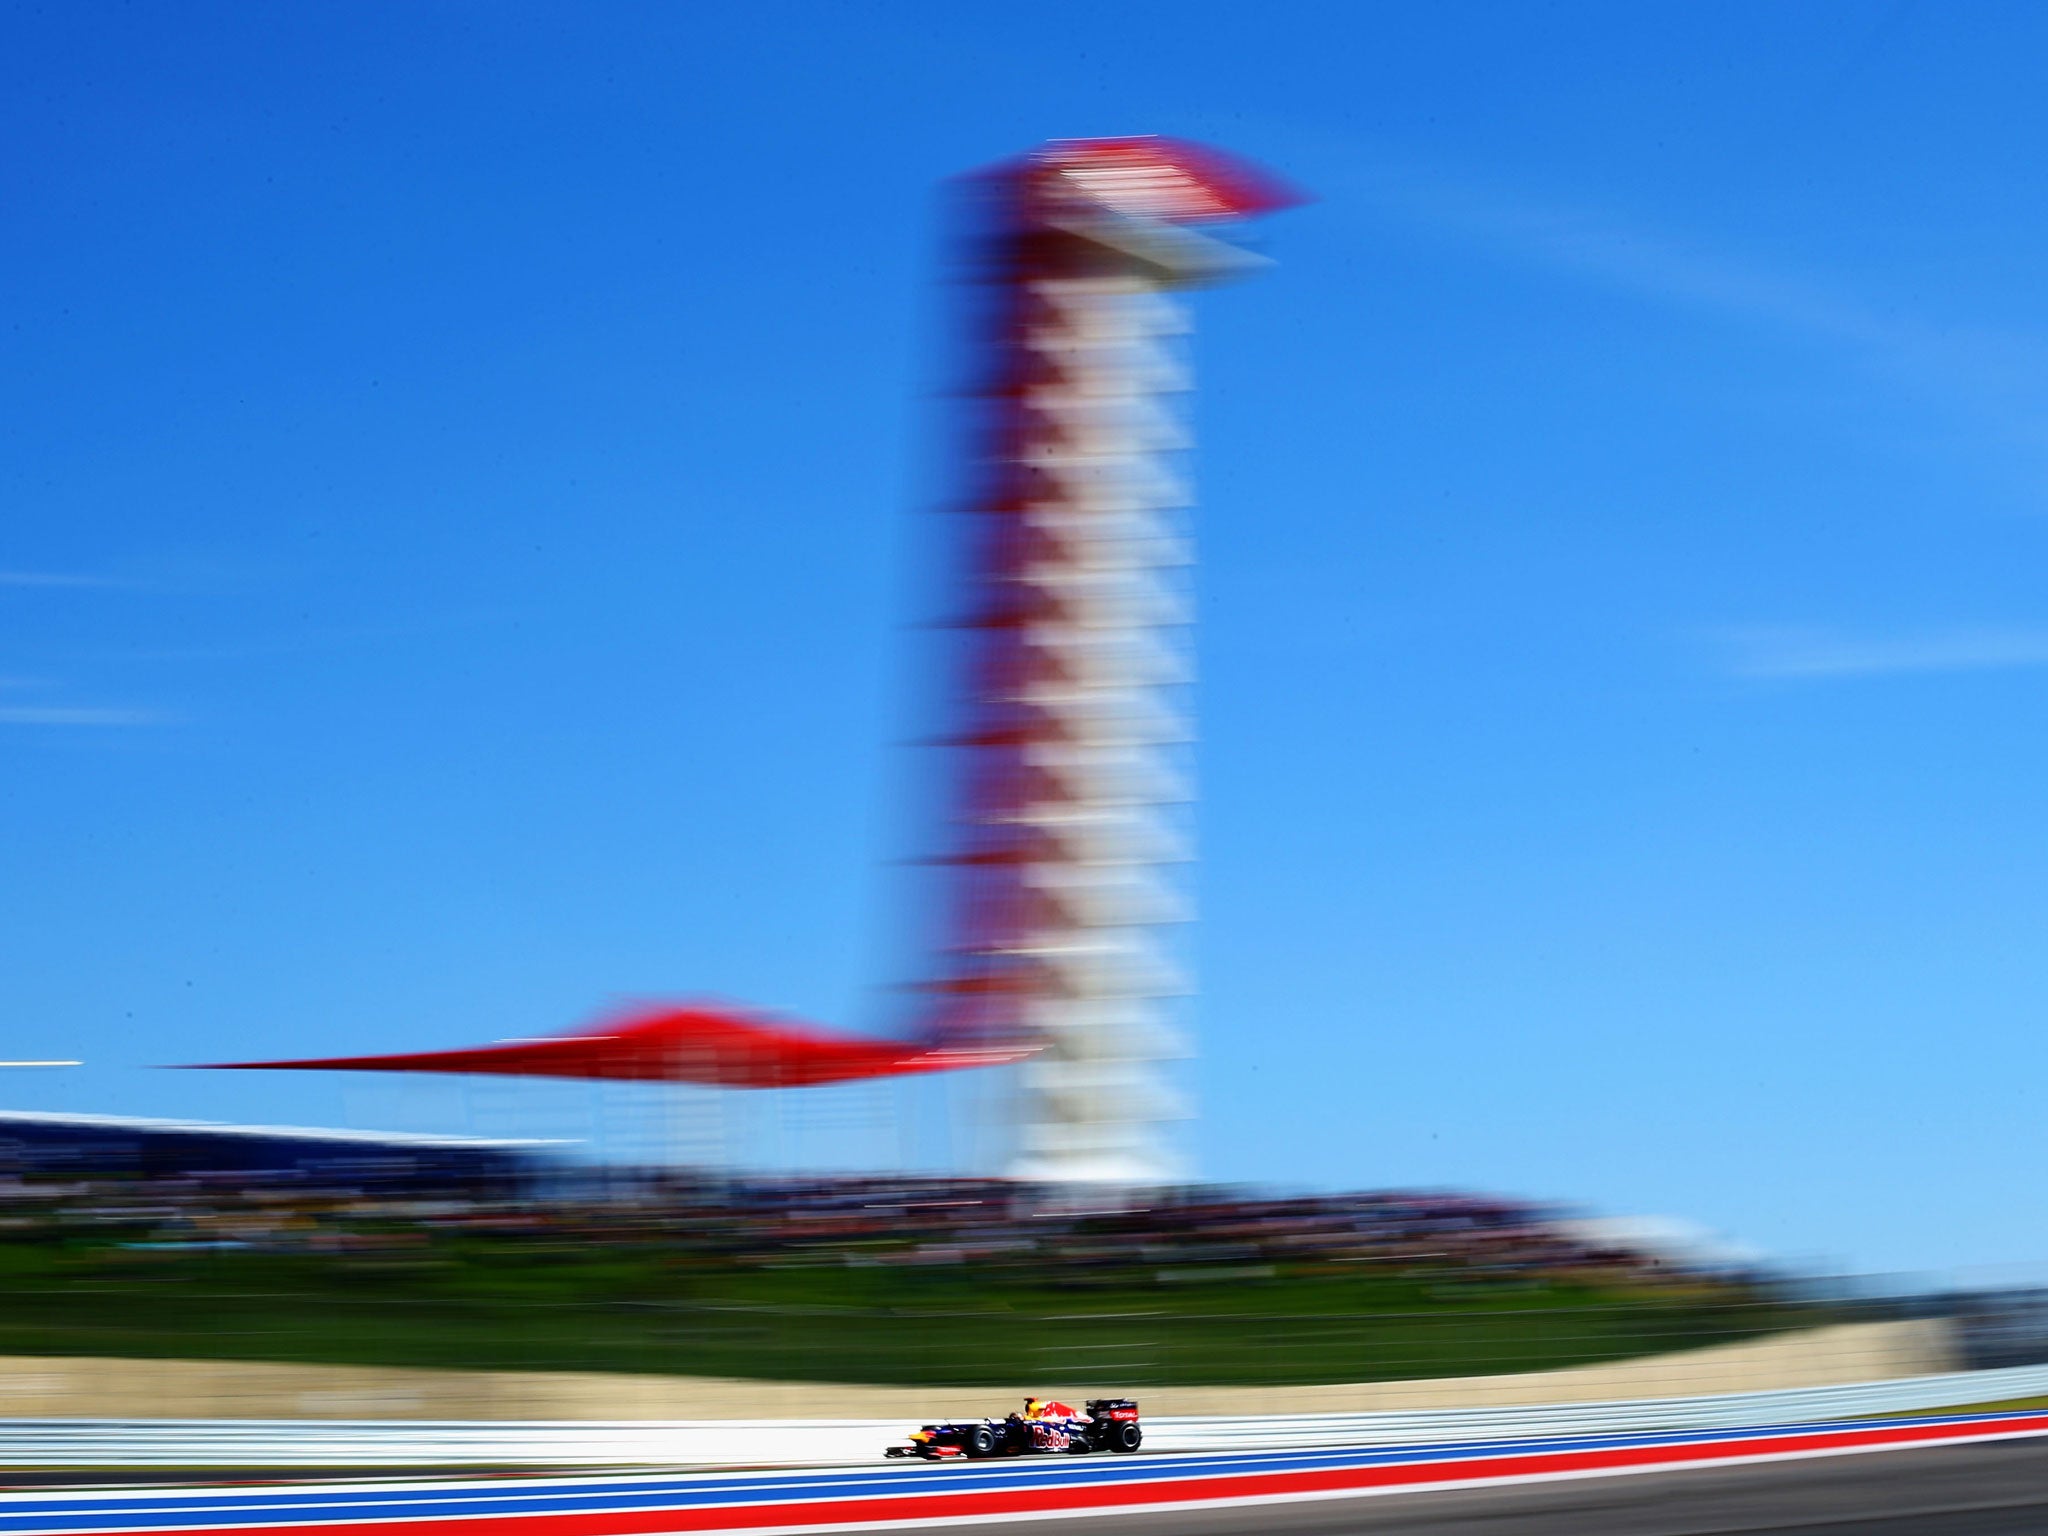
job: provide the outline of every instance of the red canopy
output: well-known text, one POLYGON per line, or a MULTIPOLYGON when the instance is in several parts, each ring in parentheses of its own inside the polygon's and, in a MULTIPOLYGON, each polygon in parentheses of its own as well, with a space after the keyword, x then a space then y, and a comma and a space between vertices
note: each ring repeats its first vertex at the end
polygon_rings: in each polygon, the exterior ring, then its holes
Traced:
POLYGON ((699 1006, 628 1012, 581 1031, 454 1050, 351 1057, 207 1064, 222 1069, 328 1069, 684 1082, 743 1088, 797 1087, 999 1064, 1031 1054, 1029 1046, 951 1045, 826 1033, 807 1026, 745 1015, 735 1010, 699 1006))

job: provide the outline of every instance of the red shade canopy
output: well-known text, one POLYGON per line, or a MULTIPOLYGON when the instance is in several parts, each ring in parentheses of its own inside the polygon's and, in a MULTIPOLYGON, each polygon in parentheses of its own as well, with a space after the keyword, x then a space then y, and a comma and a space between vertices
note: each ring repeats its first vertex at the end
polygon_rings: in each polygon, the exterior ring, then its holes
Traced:
POLYGON ((1000 1064, 1030 1055, 1030 1047, 948 1045, 935 1041, 911 1042, 830 1033, 727 1009, 702 1006, 631 1011, 581 1031, 454 1050, 351 1057, 208 1064, 222 1069, 359 1070, 679 1082, 746 1088, 798 1087, 1000 1064))

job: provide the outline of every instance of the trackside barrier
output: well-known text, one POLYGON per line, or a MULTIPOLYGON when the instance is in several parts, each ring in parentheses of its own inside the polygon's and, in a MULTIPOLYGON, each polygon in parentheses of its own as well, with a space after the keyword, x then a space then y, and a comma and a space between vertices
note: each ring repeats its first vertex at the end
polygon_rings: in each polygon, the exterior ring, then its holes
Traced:
POLYGON ((1147 1444, 1160 1449, 1242 1450, 1409 1443, 1539 1435, 1580 1435, 1645 1430, 1704 1430, 1811 1422, 1999 1402, 2048 1394, 2048 1364, 1835 1386, 1696 1396, 1453 1410, 1397 1410, 1350 1414, 1268 1416, 1253 1418, 1176 1418, 1147 1424, 1147 1444))
MULTIPOLYGON (((602 1467, 843 1466, 871 1462, 909 1427, 904 1420, 760 1421, 512 1422, 45 1419, 0 1421, 0 1466, 19 1468, 96 1466, 277 1467, 350 1466, 602 1467)), ((1148 1418, 1145 1423, 1147 1449, 1167 1451, 1285 1450, 1662 1430, 1711 1430, 1838 1420, 2048 1395, 2048 1364, 1817 1388, 1538 1406, 1250 1417, 1148 1418)))

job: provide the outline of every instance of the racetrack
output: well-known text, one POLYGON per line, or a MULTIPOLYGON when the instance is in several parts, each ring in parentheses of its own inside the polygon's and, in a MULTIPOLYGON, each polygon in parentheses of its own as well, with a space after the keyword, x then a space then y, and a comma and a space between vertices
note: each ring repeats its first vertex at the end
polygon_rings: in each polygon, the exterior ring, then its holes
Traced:
POLYGON ((1667 1533, 1873 1528, 1920 1536, 1898 1516, 1938 1517, 1933 1533, 2042 1529, 2043 1457, 2000 1458, 2000 1442, 2048 1443, 2048 1415, 2025 1412, 1759 1428, 1276 1452, 1222 1453, 774 1471, 169 1489, 19 1491, 0 1494, 0 1531, 19 1536, 120 1536, 261 1528, 275 1536, 309 1536, 351 1528, 368 1536, 666 1536, 679 1533, 855 1530, 879 1525, 944 1530, 968 1523, 1064 1518, 1098 1526, 1104 1516, 1159 1532, 1340 1531, 1425 1527, 1520 1531, 1547 1519, 1556 1532, 1667 1533), (1724 1487, 1714 1469, 1761 1467, 1768 1482, 1724 1487), (1942 1446, 1995 1454, 1973 1463, 1927 1460, 1942 1446), (1913 1488, 1871 1494, 1878 1480, 1910 1477, 1913 1488), (1623 1484, 1610 1493, 1584 1479, 1613 1477, 1623 1484), (1501 1490, 1473 1501, 1472 1489, 1501 1490))
POLYGON ((1950 1446, 1657 1474, 1379 1497, 1083 1519, 1074 1536, 1114 1519, 1119 1536, 1264 1536, 1347 1536, 1351 1533, 1414 1533, 1425 1536, 1773 1536, 2040 1536, 2048 1532, 2048 1438, 1950 1446))
MULTIPOLYGON (((1079 1536, 1109 1527, 1138 1536, 1395 1536, 1737 1536, 2033 1536, 2048 1531, 2048 1438, 1958 1445, 1610 1478, 1578 1479, 1531 1485, 1140 1514, 1068 1515, 1061 1525, 1079 1536)), ((0 1524, 19 1532, 38 1528, 17 1518, 0 1524)), ((938 1523, 917 1528, 936 1531, 965 1528, 938 1523)))

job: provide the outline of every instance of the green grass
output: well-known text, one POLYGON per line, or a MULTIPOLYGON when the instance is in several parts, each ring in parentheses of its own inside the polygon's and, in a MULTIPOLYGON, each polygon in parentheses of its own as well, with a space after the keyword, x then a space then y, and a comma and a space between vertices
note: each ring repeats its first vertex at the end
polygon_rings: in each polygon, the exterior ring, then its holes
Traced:
POLYGON ((1618 1359, 1742 1338, 1824 1320, 1727 1292, 1607 1289, 1332 1270, 1160 1285, 1150 1272, 1098 1272, 1051 1281, 970 1266, 745 1268, 684 1264, 655 1250, 489 1241, 450 1244, 403 1257, 137 1251, 115 1247, 0 1246, 0 1354, 165 1357, 535 1370, 568 1369, 825 1381, 980 1386, 1048 1379, 1078 1387, 1355 1381, 1530 1370, 1618 1359))
POLYGON ((2042 1409, 2048 1409, 2048 1396, 2033 1397, 1963 1405, 1932 1408, 1865 1416, 1872 1418, 1926 1417, 2007 1412, 2042 1409))

